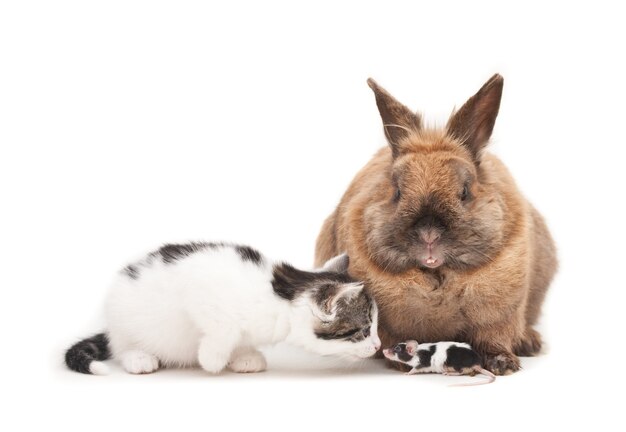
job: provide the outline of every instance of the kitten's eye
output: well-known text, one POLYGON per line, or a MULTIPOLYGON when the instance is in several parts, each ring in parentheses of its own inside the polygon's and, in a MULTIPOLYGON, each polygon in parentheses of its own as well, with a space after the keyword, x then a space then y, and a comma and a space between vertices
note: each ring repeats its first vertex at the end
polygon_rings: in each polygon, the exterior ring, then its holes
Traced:
POLYGON ((364 336, 365 338, 366 336, 366 338, 370 336, 370 328, 368 327, 369 328, 365 328, 362 332, 364 336))
POLYGON ((463 188, 462 192, 460 196, 461 201, 465 201, 468 199, 469 195, 469 188, 467 184, 463 187, 463 188))
POLYGON ((349 338, 353 336, 360 331, 358 330, 360 329, 351 329, 353 330, 349 330, 343 333, 336 334, 335 337, 338 339, 344 339, 349 338))
POLYGON ((401 192, 399 188, 396 188, 395 191, 393 198, 394 202, 398 202, 400 200, 401 196, 401 192))
POLYGON ((400 345, 396 345, 393 350, 396 353, 400 353, 402 351, 402 347, 400 345))

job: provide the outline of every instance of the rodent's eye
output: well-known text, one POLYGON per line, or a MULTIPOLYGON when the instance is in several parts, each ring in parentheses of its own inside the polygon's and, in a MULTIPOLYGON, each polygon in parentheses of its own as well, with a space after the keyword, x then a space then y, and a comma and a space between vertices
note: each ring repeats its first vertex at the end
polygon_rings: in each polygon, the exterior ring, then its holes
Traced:
POLYGON ((400 345, 396 345, 393 350, 396 353, 400 353, 402 351, 402 347, 400 345))
POLYGON ((393 198, 394 202, 398 202, 400 200, 401 196, 401 192, 399 188, 396 188, 394 193, 394 197, 393 198))
POLYGON ((460 196, 461 201, 466 201, 469 197, 469 187, 466 183, 464 186, 460 196))

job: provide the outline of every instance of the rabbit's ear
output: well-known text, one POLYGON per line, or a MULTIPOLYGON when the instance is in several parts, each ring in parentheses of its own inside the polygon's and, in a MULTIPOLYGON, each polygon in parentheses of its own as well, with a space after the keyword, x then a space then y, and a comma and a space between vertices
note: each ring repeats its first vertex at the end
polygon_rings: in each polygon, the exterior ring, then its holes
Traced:
POLYGON ((420 116, 410 110, 405 106, 399 102, 384 89, 377 84, 373 79, 369 78, 367 82, 370 88, 374 91, 377 105, 383 122, 384 130, 387 139, 392 149, 393 156, 395 157, 400 153, 399 142, 413 132, 421 129, 421 120, 420 116))
POLYGON ((347 273, 348 268, 350 263, 349 256, 345 253, 334 257, 328 260, 323 266, 321 270, 323 271, 327 271, 339 273, 347 273))
POLYGON ((461 141, 470 151, 475 161, 479 162, 481 151, 486 145, 492 133, 498 113, 502 94, 503 84, 503 77, 498 74, 496 74, 488 80, 477 93, 473 96, 456 112, 450 118, 447 125, 447 134, 461 141))

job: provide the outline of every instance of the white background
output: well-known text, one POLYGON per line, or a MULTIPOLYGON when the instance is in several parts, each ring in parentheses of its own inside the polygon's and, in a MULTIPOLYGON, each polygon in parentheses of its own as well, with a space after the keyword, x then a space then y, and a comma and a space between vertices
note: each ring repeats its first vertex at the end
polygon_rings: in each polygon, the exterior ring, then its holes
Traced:
POLYGON ((0 4, 0 165, 1 209, 0 285, 2 430, 24 430, 34 426, 72 430, 216 430, 255 428, 319 430, 418 430, 435 427, 447 428, 521 430, 576 426, 613 431, 624 427, 621 397, 608 394, 624 390, 624 241, 624 115, 625 85, 623 12, 602 2, 553 4, 525 2, 513 7, 500 2, 379 2, 271 2, 5 1, 0 4), (269 371, 264 374, 208 376, 200 371, 162 371, 150 376, 130 376, 117 369, 108 377, 84 376, 64 370, 61 353, 71 343, 102 328, 99 313, 106 286, 113 273, 129 259, 164 242, 195 239, 247 242, 269 255, 306 268, 312 264, 315 238, 324 218, 331 212, 354 174, 384 142, 380 120, 366 78, 372 76, 408 106, 426 113, 427 121, 440 124, 496 71, 505 76, 505 91, 491 147, 508 165, 523 191, 545 215, 559 246, 561 267, 545 305, 541 328, 547 343, 545 356, 523 360, 524 371, 487 386, 457 389, 446 384, 471 379, 434 376, 405 377, 371 361, 353 367, 281 347, 268 351, 269 371))

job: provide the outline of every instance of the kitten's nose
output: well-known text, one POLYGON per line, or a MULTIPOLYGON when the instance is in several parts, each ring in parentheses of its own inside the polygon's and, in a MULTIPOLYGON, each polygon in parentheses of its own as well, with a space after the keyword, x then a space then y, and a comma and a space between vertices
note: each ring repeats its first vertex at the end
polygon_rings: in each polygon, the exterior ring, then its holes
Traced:
POLYGON ((380 339, 376 339, 375 341, 374 339, 374 345, 375 351, 378 351, 379 350, 381 346, 381 342, 380 339))

